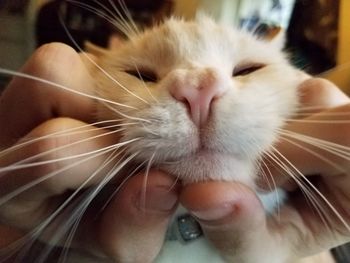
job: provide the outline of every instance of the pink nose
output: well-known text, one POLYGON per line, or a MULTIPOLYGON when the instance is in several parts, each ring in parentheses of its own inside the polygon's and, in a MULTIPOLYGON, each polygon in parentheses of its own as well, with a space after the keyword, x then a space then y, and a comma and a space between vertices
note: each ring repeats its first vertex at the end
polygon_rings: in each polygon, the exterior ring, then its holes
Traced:
POLYGON ((224 94, 226 85, 221 81, 215 71, 211 69, 203 69, 201 70, 196 70, 188 71, 183 77, 178 79, 170 88, 170 94, 177 100, 183 103, 188 109, 192 120, 197 127, 201 127, 207 123, 211 110, 212 105, 214 100, 220 97, 224 94))

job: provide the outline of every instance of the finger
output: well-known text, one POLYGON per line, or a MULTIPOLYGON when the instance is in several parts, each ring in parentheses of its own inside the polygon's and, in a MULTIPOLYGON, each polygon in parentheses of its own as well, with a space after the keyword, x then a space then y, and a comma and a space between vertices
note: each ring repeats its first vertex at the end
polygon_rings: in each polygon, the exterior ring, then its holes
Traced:
MULTIPOLYGON (((229 262, 259 262, 263 263, 278 262, 293 262, 300 258, 312 255, 338 245, 349 241, 348 233, 341 224, 335 225, 330 230, 324 218, 308 205, 305 205, 305 197, 302 193, 298 192, 284 205, 273 214, 266 215, 261 203, 253 191, 240 183, 214 182, 209 182, 185 186, 180 196, 180 201, 199 221, 207 237, 229 262)), ((331 211, 324 208, 325 216, 330 215, 331 211)), ((327 216, 327 220, 332 218, 327 216)))
MULTIPOLYGON (((267 157, 272 165, 263 173, 268 174, 272 174, 276 185, 284 185, 294 177, 298 177, 302 174, 310 175, 315 174, 324 174, 333 175, 341 173, 348 170, 349 162, 344 154, 342 158, 339 154, 332 154, 330 148, 326 149, 328 143, 335 143, 336 150, 343 150, 342 146, 350 146, 349 138, 350 130, 350 99, 332 83, 326 80, 313 78, 306 81, 299 87, 301 96, 302 105, 316 106, 316 113, 302 120, 296 120, 285 127, 280 134, 279 143, 274 154, 267 157)), ((257 183, 264 189, 270 188, 266 179, 262 176, 257 183)))
POLYGON ((2 155, 0 159, 1 213, 9 219, 14 219, 10 222, 14 224, 28 223, 31 219, 37 219, 41 216, 40 212, 46 213, 41 209, 37 211, 35 210, 39 207, 43 208, 42 203, 46 202, 49 197, 55 196, 70 190, 76 189, 82 185, 89 186, 101 181, 106 173, 118 161, 117 156, 113 163, 105 164, 106 159, 110 157, 113 149, 104 153, 103 149, 117 143, 119 138, 118 134, 91 126, 88 126, 84 123, 73 119, 63 118, 58 118, 46 122, 36 128, 27 135, 24 140, 46 136, 46 139, 40 140, 36 140, 32 143, 24 144, 24 146, 2 155), (6 198, 26 186, 31 186, 26 191, 20 192, 11 199, 7 200, 6 198), (28 220, 23 223, 22 216, 28 216, 28 220), (75 129, 74 132, 67 132, 67 129, 75 129), (28 215, 36 211, 33 217, 28 215), (20 222, 14 222, 15 217, 20 222), (35 163, 41 163, 41 165, 35 165, 35 163), (48 136, 51 134, 59 134, 55 135, 48 136))
MULTIPOLYGON (((289 180, 302 175, 327 175, 332 176, 347 173, 350 167, 350 163, 348 159, 347 149, 350 145, 350 121, 349 117, 350 109, 350 104, 349 104, 315 114, 301 122, 294 122, 282 130, 275 152, 267 157, 272 165, 265 173, 271 173, 277 186, 285 183, 289 180)), ((266 185, 266 180, 260 177, 259 185, 266 185)))
POLYGON ((145 206, 143 206, 142 198, 144 191, 145 174, 141 174, 130 179, 108 206, 104 212, 99 224, 97 232, 98 239, 103 251, 112 258, 120 262, 153 262, 156 256, 159 252, 162 246, 169 219, 177 205, 177 196, 178 188, 174 186, 174 179, 158 171, 152 171, 148 177, 145 195, 145 206))
POLYGON ((274 249, 275 241, 271 236, 267 230, 267 224, 264 210, 260 202, 256 196, 250 189, 239 183, 213 182, 185 186, 180 197, 181 202, 199 221, 204 231, 206 236, 229 262, 271 262, 271 258, 276 258, 276 262, 283 262, 281 256, 284 251, 281 243, 278 250, 274 249), (269 257, 261 257, 269 252, 269 257))
MULTIPOLYGON (((79 119, 87 122, 91 121, 94 108, 92 99, 66 91, 48 84, 20 77, 15 77, 4 92, 0 98, 0 127, 2 127, 0 134, 0 147, 4 147, 12 144, 42 122, 54 117, 69 117, 79 119)), ((45 45, 38 49, 29 60, 22 69, 24 73, 57 83, 70 89, 84 93, 93 94, 94 83, 78 54, 71 48, 63 44, 54 43, 45 45)))
POLYGON ((317 112, 325 109, 339 106, 345 104, 349 103, 349 97, 343 92, 334 84, 326 79, 318 78, 311 78, 301 83, 301 84, 298 88, 300 98, 301 108, 305 107, 310 109, 314 108, 317 112))

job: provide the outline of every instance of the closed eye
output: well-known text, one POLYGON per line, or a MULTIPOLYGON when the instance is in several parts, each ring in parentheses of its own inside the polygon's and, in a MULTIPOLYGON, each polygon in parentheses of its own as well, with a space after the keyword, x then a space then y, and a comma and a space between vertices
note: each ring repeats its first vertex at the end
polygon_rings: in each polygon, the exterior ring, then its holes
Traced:
POLYGON ((250 74, 265 67, 266 65, 259 63, 249 63, 247 64, 239 65, 234 68, 233 73, 233 77, 240 76, 245 76, 250 74))
POLYGON ((139 79, 145 82, 156 82, 158 81, 158 77, 157 77, 156 73, 150 70, 142 69, 138 70, 125 70, 125 74, 126 73, 139 79))

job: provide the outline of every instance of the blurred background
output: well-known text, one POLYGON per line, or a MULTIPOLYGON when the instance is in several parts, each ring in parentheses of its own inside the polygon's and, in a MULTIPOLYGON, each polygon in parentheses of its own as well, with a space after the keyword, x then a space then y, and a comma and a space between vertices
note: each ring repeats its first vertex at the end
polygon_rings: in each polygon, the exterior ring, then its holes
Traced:
MULTIPOLYGON (((310 73, 329 78, 350 95, 350 0, 202 0, 126 0, 122 2, 117 0, 14 0, 0 0, 0 68, 18 70, 35 48, 45 43, 56 41, 64 42, 76 48, 65 32, 63 23, 79 46, 83 47, 86 40, 104 47, 113 47, 115 43, 125 38, 122 30, 118 30, 111 22, 105 19, 106 15, 111 16, 116 14, 119 18, 129 19, 127 11, 140 29, 149 27, 163 20, 173 14, 189 19, 193 18, 198 10, 203 10, 217 20, 233 27, 240 27, 261 34, 272 34, 277 29, 285 30, 287 39, 286 44, 286 50, 290 55, 292 63, 310 73), (121 10, 119 15, 115 9, 121 10)), ((338 262, 350 263, 349 249, 344 246, 336 250, 338 262)), ((9 80, 9 77, 0 75, 0 92, 9 80)))

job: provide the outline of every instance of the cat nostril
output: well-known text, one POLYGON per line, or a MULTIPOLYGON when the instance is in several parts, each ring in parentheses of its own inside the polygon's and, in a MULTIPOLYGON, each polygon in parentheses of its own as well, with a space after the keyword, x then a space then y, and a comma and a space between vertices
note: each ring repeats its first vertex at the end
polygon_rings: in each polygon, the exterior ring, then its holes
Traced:
POLYGON ((216 83, 211 83, 204 85, 191 87, 190 85, 179 85, 175 86, 170 89, 170 94, 178 101, 184 104, 187 109, 192 120, 197 127, 201 127, 207 123, 210 113, 212 105, 212 102, 223 94, 223 89, 219 88, 216 83))

